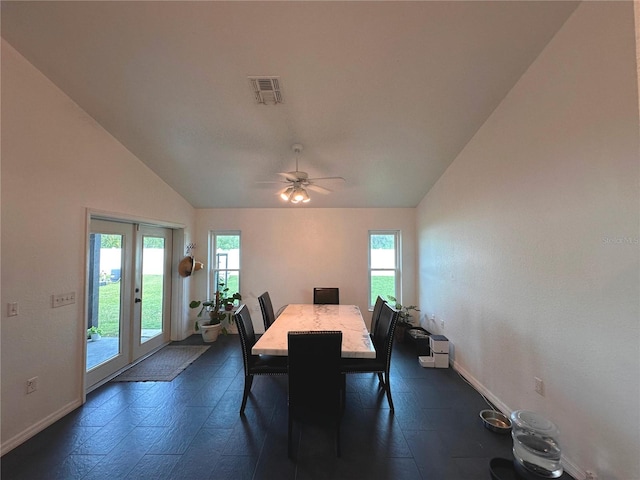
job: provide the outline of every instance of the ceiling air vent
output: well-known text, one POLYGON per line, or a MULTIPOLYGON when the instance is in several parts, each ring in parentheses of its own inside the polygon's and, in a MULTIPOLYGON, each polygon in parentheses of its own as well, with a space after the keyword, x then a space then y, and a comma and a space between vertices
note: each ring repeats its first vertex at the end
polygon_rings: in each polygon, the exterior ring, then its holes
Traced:
POLYGON ((274 104, 283 103, 283 97, 280 88, 279 77, 269 76, 271 77, 262 76, 258 77, 252 75, 249 79, 252 89, 254 93, 255 99, 258 104, 274 104))

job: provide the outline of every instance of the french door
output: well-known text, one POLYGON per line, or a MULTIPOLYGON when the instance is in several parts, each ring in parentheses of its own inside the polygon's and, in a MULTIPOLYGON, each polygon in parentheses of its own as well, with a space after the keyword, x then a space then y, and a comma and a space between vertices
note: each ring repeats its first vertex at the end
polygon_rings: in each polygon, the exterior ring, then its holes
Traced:
POLYGON ((86 388, 90 390, 112 376, 120 370, 168 342, 170 327, 170 310, 172 233, 170 229, 104 220, 91 219, 89 240, 87 340, 86 359, 86 388), (90 338, 91 330, 100 336, 94 335, 90 338))

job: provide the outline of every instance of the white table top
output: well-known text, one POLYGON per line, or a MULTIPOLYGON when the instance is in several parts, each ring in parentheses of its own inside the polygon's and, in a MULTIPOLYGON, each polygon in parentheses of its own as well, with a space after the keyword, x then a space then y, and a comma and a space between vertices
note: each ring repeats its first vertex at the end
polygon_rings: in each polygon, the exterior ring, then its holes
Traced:
POLYGON ((302 304, 289 304, 276 320, 259 339, 252 349, 253 355, 266 354, 284 356, 288 355, 288 339, 287 335, 289 331, 307 331, 338 330, 343 332, 342 353, 342 358, 376 358, 376 353, 359 308, 355 305, 324 305, 302 304))

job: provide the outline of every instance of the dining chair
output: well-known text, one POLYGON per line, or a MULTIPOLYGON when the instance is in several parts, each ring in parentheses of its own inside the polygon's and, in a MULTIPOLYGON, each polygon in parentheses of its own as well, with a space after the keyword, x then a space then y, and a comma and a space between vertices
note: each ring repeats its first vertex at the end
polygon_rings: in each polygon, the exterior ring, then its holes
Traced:
POLYGON ((324 287, 315 287, 313 291, 313 304, 339 304, 339 288, 332 287, 328 288, 324 287))
POLYGON ((342 393, 343 381, 343 375, 340 368, 341 359, 342 337, 342 331, 289 331, 288 336, 288 456, 292 459, 293 447, 293 420, 300 421, 308 420, 323 421, 329 420, 335 422, 336 438, 336 451, 338 458, 341 454, 340 441, 340 425, 342 413, 343 397, 342 393))
POLYGON ((243 397, 239 414, 243 415, 252 384, 254 375, 270 375, 287 374, 287 358, 283 356, 261 355, 254 355, 250 352, 256 341, 256 337, 252 321, 248 307, 243 304, 235 311, 234 318, 236 323, 241 344, 244 368, 244 386, 243 397))
POLYGON ((370 337, 373 339, 378 323, 380 315, 382 309, 382 305, 386 302, 381 298, 383 297, 378 296, 375 303, 372 315, 370 334, 370 337))
POLYGON ((377 373, 380 387, 385 391, 391 412, 394 413, 394 407, 392 399, 390 381, 390 366, 393 343, 394 332, 398 320, 399 312, 384 301, 381 307, 378 323, 375 329, 372 341, 376 350, 376 359, 356 358, 344 358, 341 362, 341 371, 346 374, 355 373, 377 373))
POLYGON ((270 297, 268 290, 258 297, 259 302, 262 314, 265 331, 266 332, 267 330, 275 320, 276 317, 274 312, 272 303, 270 297))

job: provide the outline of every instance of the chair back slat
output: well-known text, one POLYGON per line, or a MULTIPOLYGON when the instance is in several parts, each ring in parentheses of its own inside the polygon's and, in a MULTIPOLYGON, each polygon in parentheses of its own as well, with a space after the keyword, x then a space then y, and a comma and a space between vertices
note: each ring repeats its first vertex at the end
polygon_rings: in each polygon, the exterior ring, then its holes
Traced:
POLYGON ((340 365, 342 341, 342 331, 298 331, 300 332, 288 332, 289 408, 300 408, 335 412, 340 407, 341 375, 340 365))
POLYGON ((256 337, 252 321, 249 310, 245 304, 243 304, 235 312, 234 317, 238 330, 241 343, 245 372, 247 375, 249 365, 252 357, 251 350, 256 342, 256 337))
POLYGON ((395 329, 399 315, 398 311, 385 302, 381 307, 378 323, 374 333, 373 340, 374 346, 376 350, 376 359, 385 361, 388 365, 390 361, 395 329))
POLYGON ((275 315, 272 303, 268 290, 258 297, 259 302, 262 314, 265 331, 272 325, 275 320, 275 315))
POLYGON ((371 328, 370 332, 372 337, 375 335, 376 329, 378 324, 381 311, 382 310, 382 306, 385 302, 382 297, 378 296, 375 303, 372 315, 371 328))
POLYGON ((339 304, 339 288, 333 287, 315 287, 313 293, 313 304, 339 304))

